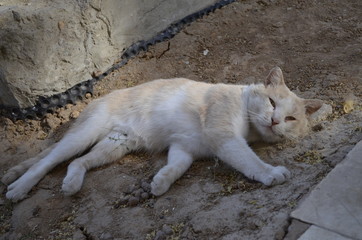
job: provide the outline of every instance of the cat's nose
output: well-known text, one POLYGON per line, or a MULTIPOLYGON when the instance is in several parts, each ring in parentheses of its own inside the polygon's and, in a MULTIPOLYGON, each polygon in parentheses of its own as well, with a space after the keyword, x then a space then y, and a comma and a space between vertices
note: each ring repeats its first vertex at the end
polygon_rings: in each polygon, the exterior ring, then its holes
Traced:
POLYGON ((280 124, 279 123, 279 121, 272 118, 271 121, 272 119, 272 126, 280 124))

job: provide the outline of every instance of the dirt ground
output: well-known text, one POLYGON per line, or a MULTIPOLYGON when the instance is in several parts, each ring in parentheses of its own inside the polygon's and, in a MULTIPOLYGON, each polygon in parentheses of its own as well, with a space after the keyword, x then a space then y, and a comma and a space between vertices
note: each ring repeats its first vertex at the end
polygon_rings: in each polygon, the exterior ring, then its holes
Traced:
POLYGON ((292 179, 282 185, 267 187, 248 179, 216 159, 206 159, 195 162, 189 171, 162 197, 147 197, 138 201, 123 201, 133 196, 157 171, 166 161, 165 154, 151 155, 143 153, 130 155, 110 165, 90 171, 87 175, 81 191, 73 197, 64 197, 60 191, 62 180, 66 172, 66 163, 55 168, 31 191, 28 198, 18 203, 12 203, 5 199, 6 185, 0 184, 0 239, 283 239, 290 223, 289 214, 311 190, 348 152, 362 137, 361 108, 362 86, 362 2, 358 0, 339 1, 335 0, 246 0, 233 3, 191 24, 169 41, 157 44, 133 59, 124 67, 114 72, 96 86, 95 95, 76 105, 69 105, 42 119, 12 122, 1 117, 0 126, 0 177, 9 168, 39 152, 61 137, 88 102, 115 89, 128 87, 159 78, 184 77, 204 82, 243 84, 263 81, 271 68, 277 65, 283 69, 287 85, 299 95, 309 98, 320 98, 333 107, 333 113, 316 124, 308 136, 297 142, 288 142, 272 145, 257 144, 252 147, 262 159, 274 165, 284 165, 293 173, 292 179), (349 106, 355 107, 350 112, 349 106))

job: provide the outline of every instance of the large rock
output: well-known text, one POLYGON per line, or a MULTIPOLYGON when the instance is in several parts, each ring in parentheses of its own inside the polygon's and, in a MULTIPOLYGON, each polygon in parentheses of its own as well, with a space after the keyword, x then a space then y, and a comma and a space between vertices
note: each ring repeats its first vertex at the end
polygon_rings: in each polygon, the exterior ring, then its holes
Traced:
POLYGON ((172 23, 190 14, 200 10, 218 1, 215 0, 115 0, 2 0, 0 4, 0 104, 7 106, 20 107, 26 107, 34 105, 39 96, 49 96, 62 92, 71 87, 90 78, 93 71, 104 71, 120 58, 122 51, 133 43, 142 40, 149 39, 164 29, 172 23))

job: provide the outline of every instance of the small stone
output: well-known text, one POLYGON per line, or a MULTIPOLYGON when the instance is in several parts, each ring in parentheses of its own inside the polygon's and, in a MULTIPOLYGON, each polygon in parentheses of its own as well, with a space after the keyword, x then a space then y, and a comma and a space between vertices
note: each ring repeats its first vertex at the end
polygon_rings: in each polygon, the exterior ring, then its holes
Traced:
POLYGON ((285 234, 286 236, 286 231, 282 228, 278 230, 277 230, 275 234, 274 239, 279 240, 285 239, 284 238, 285 234))
POLYGON ((86 93, 85 96, 86 99, 90 99, 92 96, 92 94, 90 93, 86 93))
POLYGON ((59 21, 58 24, 59 31, 60 30, 64 29, 65 25, 66 24, 62 21, 59 21))
POLYGON ((43 132, 45 131, 40 130, 37 135, 37 139, 42 140, 46 139, 47 135, 48 137, 47 133, 43 132))
POLYGON ((142 189, 147 192, 150 192, 151 191, 151 187, 149 183, 145 182, 142 182, 141 185, 142 189))
POLYGON ((169 226, 165 224, 164 226, 163 224, 162 230, 166 235, 170 235, 173 234, 173 231, 170 226, 169 226))
POLYGON ((84 240, 88 239, 86 237, 80 229, 76 230, 73 234, 73 238, 71 239, 78 240, 84 240))
POLYGON ((139 198, 135 197, 130 197, 128 201, 128 205, 131 206, 136 206, 139 202, 140 201, 139 198))
POLYGON ((16 131, 20 133, 23 133, 24 131, 24 126, 20 125, 19 124, 16 128, 16 131))
POLYGON ((20 12, 12 11, 14 20, 18 22, 22 21, 21 20, 21 17, 19 13, 20 12))
POLYGON ((140 197, 141 197, 141 199, 145 200, 149 198, 149 194, 147 192, 143 192, 140 197))
POLYGON ((133 192, 133 195, 138 198, 139 198, 144 191, 142 190, 144 189, 137 189, 137 190, 133 192))
POLYGON ((130 198, 129 196, 126 196, 122 198, 119 200, 119 205, 126 205, 128 202, 130 198))
POLYGON ((129 186, 124 192, 124 193, 129 194, 131 194, 133 192, 135 192, 133 191, 137 188, 133 185, 129 186))
POLYGON ((156 200, 151 198, 147 203, 147 206, 151 208, 154 208, 155 201, 156 200))
POLYGON ((166 238, 166 234, 162 231, 158 231, 156 234, 155 238, 153 239, 156 240, 165 240, 166 238))
POLYGON ((322 130, 323 130, 323 125, 320 123, 312 127, 312 129, 314 132, 318 132, 322 130))
POLYGON ((102 233, 100 237, 101 240, 115 239, 114 238, 110 233, 109 233, 102 233))
POLYGON ((59 118, 53 117, 53 116, 49 114, 46 118, 46 119, 43 120, 42 124, 46 125, 44 126, 49 128, 51 129, 54 129, 60 125, 61 121, 59 118))
POLYGON ((181 239, 189 239, 193 237, 191 237, 192 235, 190 231, 189 228, 187 228, 182 232, 181 237, 181 239))
POLYGON ((63 107, 66 109, 71 109, 73 105, 74 104, 67 104, 63 107))
POLYGON ((75 119, 79 117, 80 113, 79 111, 73 111, 72 113, 71 111, 70 118, 75 119))
POLYGON ((14 125, 13 121, 9 120, 11 119, 5 118, 4 119, 5 126, 14 126, 14 125))
POLYGON ((247 229, 252 230, 253 230, 253 231, 258 229, 259 227, 255 222, 251 222, 246 225, 247 229))
POLYGON ((103 73, 99 70, 96 70, 92 72, 91 76, 93 77, 97 77, 101 75, 103 73))

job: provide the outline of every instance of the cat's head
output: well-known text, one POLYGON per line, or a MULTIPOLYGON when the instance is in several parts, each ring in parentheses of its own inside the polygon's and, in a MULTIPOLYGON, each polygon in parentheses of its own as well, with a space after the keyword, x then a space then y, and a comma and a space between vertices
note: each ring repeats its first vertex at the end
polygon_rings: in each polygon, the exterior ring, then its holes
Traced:
POLYGON ((319 109, 323 103, 321 100, 313 99, 303 99, 297 96, 287 88, 284 82, 283 73, 279 67, 275 67, 270 72, 263 86, 260 85, 251 91, 248 106, 249 119, 264 141, 275 142, 287 139, 295 139, 306 134, 308 131, 308 117, 319 109))

